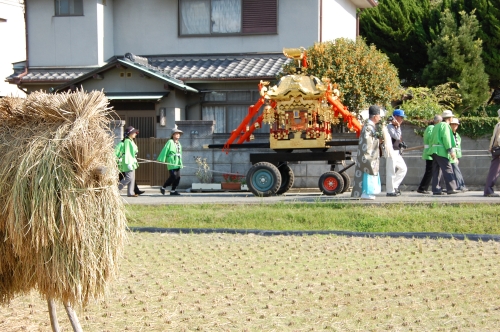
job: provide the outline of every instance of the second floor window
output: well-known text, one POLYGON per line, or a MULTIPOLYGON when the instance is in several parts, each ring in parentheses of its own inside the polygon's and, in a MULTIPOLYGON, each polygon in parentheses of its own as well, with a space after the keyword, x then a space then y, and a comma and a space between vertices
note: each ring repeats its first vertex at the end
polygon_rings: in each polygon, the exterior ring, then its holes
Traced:
POLYGON ((83 15, 83 0, 55 0, 55 16, 79 16, 83 15))
POLYGON ((242 34, 277 33, 277 0, 179 0, 179 19, 180 35, 207 35, 230 34, 242 34))

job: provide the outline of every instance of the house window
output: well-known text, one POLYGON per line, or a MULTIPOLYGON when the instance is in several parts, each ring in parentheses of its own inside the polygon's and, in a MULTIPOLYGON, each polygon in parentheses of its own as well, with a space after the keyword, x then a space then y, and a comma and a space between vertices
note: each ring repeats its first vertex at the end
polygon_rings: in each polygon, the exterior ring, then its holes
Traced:
MULTIPOLYGON (((216 91, 205 94, 202 109, 202 120, 215 120, 215 124, 214 133, 230 133, 237 128, 248 113, 249 107, 252 103, 253 99, 259 95, 257 91, 216 91)), ((254 133, 269 132, 269 126, 265 124, 265 127, 254 131, 254 133)), ((258 116, 256 116, 248 123, 251 124, 256 120, 258 116)))
POLYGON ((55 0, 55 16, 79 16, 83 15, 83 0, 55 0))
POLYGON ((191 35, 214 35, 237 34, 273 34, 277 33, 277 0, 179 0, 179 15, 180 35, 188 36, 191 35))

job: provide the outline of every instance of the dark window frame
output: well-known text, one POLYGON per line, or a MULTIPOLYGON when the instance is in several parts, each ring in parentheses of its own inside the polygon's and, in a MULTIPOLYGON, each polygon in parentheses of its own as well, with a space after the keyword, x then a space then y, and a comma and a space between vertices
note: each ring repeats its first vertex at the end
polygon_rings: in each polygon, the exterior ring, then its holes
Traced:
POLYGON ((278 15, 279 11, 278 4, 279 0, 241 0, 241 31, 234 33, 217 33, 211 32, 207 34, 182 34, 181 31, 182 20, 181 5, 182 0, 178 0, 178 37, 219 37, 264 34, 262 35, 278 34, 278 15), (264 11, 263 8, 267 8, 264 11))
MULTIPOLYGON (((54 16, 57 17, 80 16, 84 15, 83 5, 84 1, 82 0, 54 0, 54 8, 55 12, 54 16), (79 11, 75 13, 70 13, 70 2, 77 3, 78 3, 78 8, 75 8, 79 10, 79 11), (62 1, 68 4, 68 13, 61 13, 60 5, 62 1)), ((73 7, 75 7, 74 4, 73 7)))

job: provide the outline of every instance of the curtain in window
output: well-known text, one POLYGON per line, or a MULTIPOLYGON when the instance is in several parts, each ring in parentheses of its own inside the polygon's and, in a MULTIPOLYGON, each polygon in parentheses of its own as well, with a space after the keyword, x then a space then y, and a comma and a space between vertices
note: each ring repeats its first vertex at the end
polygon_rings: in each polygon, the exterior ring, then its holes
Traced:
MULTIPOLYGON (((229 132, 230 132, 238 127, 243 119, 247 116, 248 112, 248 106, 243 106, 237 105, 239 106, 228 106, 227 118, 228 128, 229 132)), ((270 129, 269 124, 262 123, 262 127, 253 131, 253 133, 269 133, 270 129)), ((260 112, 252 118, 248 125, 253 125, 254 123, 262 112, 263 107, 262 105, 260 112)))
POLYGON ((215 120, 215 124, 214 133, 226 133, 226 111, 225 107, 221 106, 204 106, 202 109, 202 120, 215 120))
POLYGON ((210 34, 210 0, 184 0, 180 2, 181 22, 181 34, 210 34))
POLYGON ((204 100, 207 101, 226 101, 226 93, 224 92, 216 92, 215 91, 208 93, 204 94, 204 100))
POLYGON ((217 33, 235 33, 241 31, 241 0, 212 0, 212 32, 217 33))
POLYGON ((230 133, 240 125, 243 119, 247 116, 248 112, 248 106, 240 105, 234 105, 232 106, 228 106, 227 116, 228 132, 230 133))
POLYGON ((251 101, 251 92, 249 91, 239 91, 235 92, 228 92, 227 95, 227 100, 230 101, 251 101))
POLYGON ((83 15, 83 1, 81 0, 55 0, 55 4, 56 10, 55 14, 56 16, 65 15, 83 15))

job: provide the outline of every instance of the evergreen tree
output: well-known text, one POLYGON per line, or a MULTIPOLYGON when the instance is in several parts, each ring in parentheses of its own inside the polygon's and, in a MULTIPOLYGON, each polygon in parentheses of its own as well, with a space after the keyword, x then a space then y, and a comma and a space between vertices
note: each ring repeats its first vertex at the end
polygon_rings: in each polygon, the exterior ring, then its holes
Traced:
MULTIPOLYGON (((358 111, 373 104, 389 106, 391 101, 401 92, 396 68, 390 62, 387 56, 372 46, 368 46, 361 37, 354 41, 347 39, 341 38, 335 40, 316 44, 307 50, 307 57, 309 65, 305 73, 319 78, 328 77, 332 83, 336 83, 341 93, 340 97, 343 104, 353 111, 358 111)), ((284 66, 283 74, 290 73, 291 66, 284 66)))
POLYGON ((485 67, 485 72, 489 75, 490 83, 490 87, 495 87, 500 88, 500 5, 500 1, 496 0, 455 0, 449 4, 449 7, 455 15, 457 19, 460 11, 464 11, 468 13, 475 11, 476 18, 481 23, 477 35, 483 42, 483 50, 482 57, 485 67))
POLYGON ((479 29, 479 24, 474 14, 474 10, 470 15, 460 11, 460 27, 457 23, 450 10, 446 9, 441 19, 441 28, 440 35, 430 48, 428 52, 429 58, 429 62, 424 71, 423 78, 427 81, 427 85, 431 87, 448 82, 459 82, 459 91, 462 97, 462 105, 455 110, 460 113, 466 110, 474 110, 480 105, 486 101, 488 97, 488 75, 485 73, 484 66, 481 56, 482 49, 481 40, 475 37, 479 29))
POLYGON ((405 85, 417 86, 422 84, 421 75, 424 68, 428 63, 427 52, 428 45, 437 39, 440 32, 439 23, 444 11, 448 8, 458 22, 461 17, 460 12, 464 11, 469 14, 474 10, 480 25, 477 35, 483 42, 483 51, 481 56, 490 80, 490 87, 500 88, 500 0, 380 0, 377 7, 364 10, 360 15, 360 32, 366 39, 369 44, 373 43, 382 51, 387 54, 399 71, 399 74, 405 85))
MULTIPOLYGON (((427 57, 427 44, 431 42, 433 34, 437 27, 438 19, 434 18, 434 29, 432 29, 432 21, 430 0, 380 0, 377 7, 362 11, 360 15, 360 33, 369 44, 374 44, 389 57, 392 63, 398 68, 400 77, 405 85, 419 85, 421 81, 421 74, 428 62, 427 57)), ((435 10, 435 17, 439 11, 435 10)))

